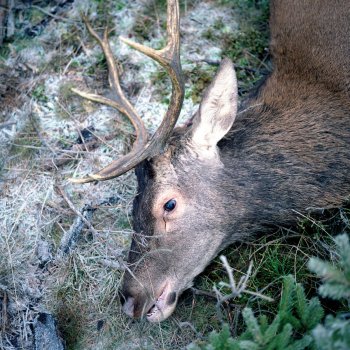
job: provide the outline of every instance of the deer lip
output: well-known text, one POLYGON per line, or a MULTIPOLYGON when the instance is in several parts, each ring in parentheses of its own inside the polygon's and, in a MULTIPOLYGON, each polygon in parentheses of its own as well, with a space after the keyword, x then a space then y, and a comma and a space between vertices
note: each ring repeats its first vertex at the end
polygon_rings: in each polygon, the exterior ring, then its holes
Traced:
POLYGON ((147 313, 146 317, 149 322, 159 322, 167 318, 172 313, 175 308, 176 304, 176 302, 171 305, 172 306, 167 305, 167 300, 168 296, 171 292, 172 291, 169 283, 167 283, 162 290, 162 291, 159 296, 154 303, 147 313))

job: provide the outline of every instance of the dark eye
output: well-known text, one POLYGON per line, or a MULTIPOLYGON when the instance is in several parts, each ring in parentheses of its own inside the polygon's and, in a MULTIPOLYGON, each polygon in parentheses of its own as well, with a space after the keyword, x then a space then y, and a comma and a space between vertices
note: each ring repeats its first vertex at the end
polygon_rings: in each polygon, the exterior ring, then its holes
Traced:
POLYGON ((170 200, 164 204, 164 210, 168 212, 169 212, 175 209, 176 205, 176 200, 174 199, 172 199, 170 200))

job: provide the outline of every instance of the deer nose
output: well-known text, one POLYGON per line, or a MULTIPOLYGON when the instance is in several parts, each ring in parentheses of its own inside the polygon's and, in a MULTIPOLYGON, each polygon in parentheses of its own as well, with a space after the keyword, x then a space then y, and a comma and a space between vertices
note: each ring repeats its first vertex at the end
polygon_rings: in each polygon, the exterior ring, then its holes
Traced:
POLYGON ((123 312, 130 317, 134 317, 134 313, 135 299, 132 297, 128 297, 122 307, 123 312))
POLYGON ((118 293, 122 305, 122 309, 125 314, 131 317, 134 317, 135 299, 135 298, 130 295, 130 293, 123 291, 119 291, 118 293))

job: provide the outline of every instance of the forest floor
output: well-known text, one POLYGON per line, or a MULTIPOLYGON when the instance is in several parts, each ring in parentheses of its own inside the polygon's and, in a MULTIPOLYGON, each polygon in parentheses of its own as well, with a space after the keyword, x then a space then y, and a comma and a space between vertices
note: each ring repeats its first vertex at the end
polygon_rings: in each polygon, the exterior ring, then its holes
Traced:
MULTIPOLYGON (((39 315, 46 313, 54 315, 59 334, 68 349, 183 349, 193 340, 204 336, 221 325, 212 291, 213 285, 226 278, 225 270, 218 259, 196 280, 195 289, 184 294, 174 315, 162 324, 151 324, 144 320, 134 322, 122 313, 118 293, 132 234, 131 215, 132 200, 137 189, 133 171, 111 181, 80 185, 70 183, 68 179, 96 171, 129 150, 135 137, 134 131, 125 117, 112 108, 87 101, 72 93, 72 87, 109 96, 106 62, 98 45, 89 35, 81 18, 81 13, 86 14, 95 29, 100 32, 107 26, 112 29, 110 39, 112 50, 120 64, 122 87, 143 119, 150 134, 158 127, 169 101, 170 83, 161 69, 149 59, 119 41, 121 35, 158 49, 165 41, 165 1, 156 0, 114 1, 86 0, 34 1, 17 1, 13 8, 15 32, 0 48, 0 349, 32 349, 34 345, 34 327, 39 315), (198 295, 198 289, 207 291, 207 296, 198 295)), ((267 26, 268 12, 267 1, 209 0, 181 1, 181 58, 186 80, 186 96, 179 123, 184 122, 195 113, 203 91, 213 77, 222 56, 233 58, 237 69, 240 95, 244 95, 270 70, 267 26)), ((244 275, 250 260, 255 260, 254 275, 250 287, 274 297, 280 292, 275 288, 280 281, 278 276, 290 273, 300 277, 311 274, 305 268, 307 259, 315 250, 328 255, 331 243, 328 232, 325 239, 314 239, 325 230, 322 222, 305 218, 299 231, 291 234, 289 240, 278 233, 271 238, 233 247, 227 254, 235 265, 237 275, 244 275), (313 227, 313 236, 302 234, 313 227)), ((250 302, 260 308, 267 308, 267 302, 246 297, 225 308, 225 320, 236 330, 241 327, 239 311, 250 302)), ((341 209, 332 214, 345 217, 341 209)))

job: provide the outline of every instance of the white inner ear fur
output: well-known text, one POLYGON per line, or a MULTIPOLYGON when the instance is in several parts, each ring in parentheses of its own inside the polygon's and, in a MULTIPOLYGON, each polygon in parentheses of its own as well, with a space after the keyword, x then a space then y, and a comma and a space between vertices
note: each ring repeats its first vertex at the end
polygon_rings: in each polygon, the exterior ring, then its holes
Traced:
POLYGON ((193 121, 191 143, 197 153, 206 158, 211 158, 215 157, 217 153, 216 148, 218 141, 222 139, 231 128, 235 119, 237 112, 237 83, 236 76, 232 62, 228 59, 224 59, 221 64, 219 70, 210 86, 207 89, 200 105, 199 110, 193 121))

